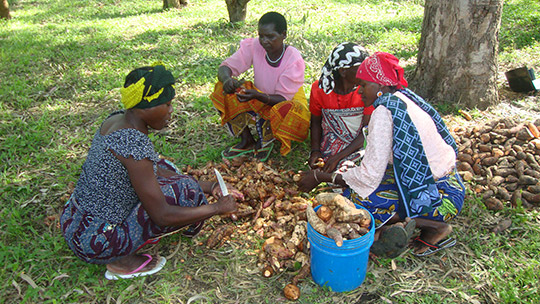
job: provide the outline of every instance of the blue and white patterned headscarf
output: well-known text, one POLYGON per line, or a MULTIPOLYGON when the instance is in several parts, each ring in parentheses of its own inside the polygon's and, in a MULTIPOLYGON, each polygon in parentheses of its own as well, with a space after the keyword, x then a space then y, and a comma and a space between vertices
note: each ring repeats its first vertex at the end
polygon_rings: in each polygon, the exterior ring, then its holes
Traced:
POLYGON ((360 65, 369 55, 364 48, 356 44, 348 42, 344 42, 335 47, 334 49, 323 66, 321 75, 319 79, 319 87, 327 94, 333 91, 335 86, 334 71, 336 71, 340 68, 347 68, 360 65))

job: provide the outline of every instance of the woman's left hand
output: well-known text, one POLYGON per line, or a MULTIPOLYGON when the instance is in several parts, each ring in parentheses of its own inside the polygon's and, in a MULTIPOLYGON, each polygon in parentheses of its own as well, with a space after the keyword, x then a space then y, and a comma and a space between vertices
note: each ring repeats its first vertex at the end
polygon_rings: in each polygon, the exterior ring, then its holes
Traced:
POLYGON ((308 170, 310 171, 305 171, 301 173, 301 178, 297 183, 300 191, 306 192, 310 192, 312 190, 317 186, 318 186, 319 182, 315 179, 314 170, 308 170))
MULTIPOLYGON (((237 200, 243 201, 244 197, 243 193, 238 190, 231 185, 227 183, 226 182, 226 186, 230 195, 231 195, 237 200)), ((220 188, 218 183, 217 182, 212 190, 212 195, 217 199, 218 199, 223 196, 222 193, 221 188, 220 188)))
POLYGON ((324 172, 331 173, 335 171, 341 159, 342 158, 337 155, 336 155, 329 157, 325 163, 324 167, 322 169, 324 172))
POLYGON ((236 93, 237 98, 239 102, 246 102, 253 99, 257 99, 258 95, 259 97, 261 93, 256 90, 252 89, 247 89, 249 90, 245 90, 240 93, 236 93))

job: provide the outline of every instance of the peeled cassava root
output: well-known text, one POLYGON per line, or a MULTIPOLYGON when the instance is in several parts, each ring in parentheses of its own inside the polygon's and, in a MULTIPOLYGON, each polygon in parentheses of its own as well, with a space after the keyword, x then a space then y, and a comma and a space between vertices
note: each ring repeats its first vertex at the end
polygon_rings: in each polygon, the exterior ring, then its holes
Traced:
POLYGON ((485 206, 491 210, 502 210, 506 205, 515 206, 520 203, 527 207, 540 206, 540 130, 540 118, 533 122, 519 122, 512 119, 505 118, 492 121, 484 125, 476 125, 466 128, 460 126, 452 129, 458 147, 457 166, 458 171, 465 181, 470 181, 474 183, 472 190, 483 197, 485 206))
POLYGON ((338 247, 342 246, 344 240, 358 238, 368 233, 371 222, 371 215, 363 208, 357 209, 353 203, 342 195, 335 193, 321 193, 316 196, 314 200, 314 205, 320 205, 319 209, 315 212, 312 206, 308 205, 306 212, 306 216, 308 221, 314 230, 334 240, 338 247))

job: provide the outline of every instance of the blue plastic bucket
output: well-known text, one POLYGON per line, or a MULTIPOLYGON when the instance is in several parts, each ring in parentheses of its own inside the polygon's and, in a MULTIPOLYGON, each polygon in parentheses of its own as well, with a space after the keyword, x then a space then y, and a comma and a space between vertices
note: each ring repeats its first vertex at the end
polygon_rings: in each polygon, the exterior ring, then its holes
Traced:
MULTIPOLYGON (((353 290, 360 286, 363 282, 365 278, 369 256, 369 252, 374 240, 374 220, 370 213, 371 219, 371 224, 369 233, 359 238, 351 240, 344 240, 342 246, 338 247, 333 240, 322 235, 313 229, 309 222, 307 225, 307 235, 311 246, 310 250, 311 272, 313 280, 319 285, 330 287, 332 291, 343 292, 353 290)), ((357 204, 356 208, 363 208, 357 204)), ((315 209, 316 212, 320 206, 317 206, 315 209)))

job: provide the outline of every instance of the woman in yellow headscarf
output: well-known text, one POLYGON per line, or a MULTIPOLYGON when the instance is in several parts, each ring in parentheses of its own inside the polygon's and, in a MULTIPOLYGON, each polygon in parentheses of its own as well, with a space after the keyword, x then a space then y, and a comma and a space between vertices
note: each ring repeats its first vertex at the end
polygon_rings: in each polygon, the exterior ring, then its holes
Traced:
POLYGON ((158 130, 164 128, 171 118, 175 78, 160 63, 154 66, 136 69, 129 73, 121 90, 125 110, 114 112, 103 122, 95 134, 78 182, 73 194, 66 204, 61 219, 61 225, 65 240, 76 256, 86 262, 107 265, 106 278, 111 280, 149 275, 159 271, 165 264, 165 258, 136 252, 145 245, 157 242, 160 237, 187 227, 183 234, 191 236, 199 232, 205 219, 217 214, 223 214, 237 210, 235 198, 240 197, 235 189, 231 189, 232 195, 223 197, 217 183, 200 182, 189 176, 181 174, 173 164, 159 158, 147 134, 150 128, 158 130), (214 195, 218 200, 216 204, 208 205, 206 195, 214 195))

